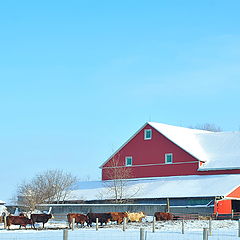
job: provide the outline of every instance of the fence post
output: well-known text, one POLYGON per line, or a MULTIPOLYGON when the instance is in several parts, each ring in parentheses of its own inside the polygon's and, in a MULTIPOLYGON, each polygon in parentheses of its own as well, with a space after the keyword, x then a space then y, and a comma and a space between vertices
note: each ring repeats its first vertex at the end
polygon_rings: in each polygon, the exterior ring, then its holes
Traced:
POLYGON ((5 214, 3 221, 4 219, 4 227, 6 230, 7 226, 7 216, 5 214))
POLYGON ((140 240, 145 240, 144 237, 144 228, 140 228, 140 240))
POLYGON ((153 217, 153 223, 152 228, 152 232, 155 232, 155 227, 156 221, 156 217, 153 217))
POLYGON ((167 199, 166 202, 167 200, 166 208, 166 212, 169 213, 170 211, 170 202, 168 197, 167 199))
POLYGON ((209 223, 209 236, 212 236, 212 218, 210 216, 209 223))
POLYGON ((69 230, 65 229, 63 231, 63 240, 68 240, 68 231, 69 230))
POLYGON ((208 229, 207 228, 203 228, 203 240, 208 240, 208 229))
POLYGON ((96 231, 98 231, 98 218, 96 218, 96 231))
POLYGON ((123 220, 123 231, 127 230, 126 229, 126 217, 124 217, 123 220))
POLYGON ((182 234, 184 234, 184 219, 182 219, 182 234))
POLYGON ((74 230, 75 222, 75 218, 73 218, 72 221, 71 225, 72 229, 72 232, 74 230))
POLYGON ((240 237, 240 220, 238 220, 238 237, 240 237))

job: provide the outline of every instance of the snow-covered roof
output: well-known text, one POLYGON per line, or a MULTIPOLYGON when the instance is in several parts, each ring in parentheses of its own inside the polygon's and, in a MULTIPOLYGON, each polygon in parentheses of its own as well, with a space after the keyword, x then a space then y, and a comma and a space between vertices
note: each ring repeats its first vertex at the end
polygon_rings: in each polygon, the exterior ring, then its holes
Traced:
POLYGON ((129 139, 114 153, 100 166, 100 168, 104 166, 108 160, 112 158, 116 153, 135 137, 138 132, 140 131, 148 124, 162 134, 171 141, 199 160, 205 163, 198 169, 201 171, 213 170, 232 169, 240 169, 240 131, 228 132, 214 132, 203 130, 194 129, 182 127, 174 126, 166 124, 154 122, 148 122, 129 139))
POLYGON ((213 132, 201 130, 172 126, 170 125, 152 122, 147 123, 150 125, 170 140, 189 153, 195 157, 199 160, 205 162, 199 170, 227 169, 233 169, 240 168, 240 132, 213 132))
MULTIPOLYGON (((128 184, 127 188, 126 188, 128 192, 137 192, 132 198, 168 198, 191 197, 200 197, 221 196, 225 196, 227 195, 239 186, 240 180, 240 175, 234 175, 201 175, 185 176, 163 177, 152 179, 128 180, 127 184, 128 184)), ((109 193, 109 189, 104 181, 91 181, 87 182, 80 182, 72 189, 71 193, 68 198, 68 200, 86 200, 109 199, 113 198, 109 193)))
POLYGON ((0 205, 7 203, 1 200, 0 201, 0 205))

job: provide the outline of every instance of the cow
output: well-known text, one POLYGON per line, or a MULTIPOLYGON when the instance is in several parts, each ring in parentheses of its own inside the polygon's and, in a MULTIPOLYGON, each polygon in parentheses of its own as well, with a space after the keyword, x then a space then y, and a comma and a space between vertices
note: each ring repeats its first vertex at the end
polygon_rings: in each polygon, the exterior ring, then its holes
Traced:
POLYGON ((198 216, 198 220, 211 220, 212 217, 210 216, 198 216))
POLYGON ((98 218, 98 220, 101 224, 102 227, 103 223, 105 223, 105 225, 109 222, 111 218, 111 214, 109 213, 89 213, 87 214, 88 220, 88 224, 86 225, 91 226, 92 226, 92 222, 96 222, 96 218, 98 218))
POLYGON ((109 213, 111 216, 110 221, 117 221, 117 224, 121 224, 123 222, 124 218, 127 218, 127 213, 125 212, 109 212, 109 213))
POLYGON ((10 226, 13 225, 20 225, 19 229, 21 229, 22 225, 23 227, 24 225, 25 229, 28 224, 32 225, 32 220, 24 216, 12 216, 10 215, 6 217, 6 221, 8 229, 10 229, 10 226))
POLYGON ((43 223, 43 227, 44 229, 44 224, 48 222, 49 219, 53 218, 53 215, 51 214, 31 214, 31 218, 34 229, 35 227, 35 223, 37 222, 41 222, 43 223))
POLYGON ((173 220, 174 219, 174 215, 172 213, 160 212, 155 212, 154 216, 156 219, 156 221, 167 220, 173 220))
POLYGON ((142 219, 146 217, 144 213, 142 212, 134 212, 130 213, 132 212, 127 212, 127 217, 128 221, 133 222, 142 222, 142 219))
POLYGON ((73 220, 73 218, 75 218, 75 222, 76 224, 80 223, 81 225, 81 227, 83 227, 85 222, 89 223, 88 222, 88 217, 86 215, 78 213, 68 213, 67 216, 68 221, 69 225, 70 228, 71 226, 71 224, 73 220))

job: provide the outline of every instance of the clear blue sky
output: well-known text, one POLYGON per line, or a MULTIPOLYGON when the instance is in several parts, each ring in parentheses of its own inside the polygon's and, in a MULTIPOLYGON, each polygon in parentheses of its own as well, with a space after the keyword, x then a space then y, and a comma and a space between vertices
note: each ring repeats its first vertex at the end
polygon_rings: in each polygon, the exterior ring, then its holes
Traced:
POLYGON ((64 169, 83 179, 100 179, 100 171, 98 166, 139 128, 148 120, 176 125, 187 126, 208 122, 214 123, 227 131, 240 129, 240 113, 239 109, 240 95, 240 1, 221 1, 217 0, 187 1, 182 0, 168 1, 124 1, 85 1, 17 1, 1 1, 0 8, 0 158, 1 163, 0 186, 0 200, 7 200, 12 197, 18 184, 30 178, 40 171, 48 169, 64 169))

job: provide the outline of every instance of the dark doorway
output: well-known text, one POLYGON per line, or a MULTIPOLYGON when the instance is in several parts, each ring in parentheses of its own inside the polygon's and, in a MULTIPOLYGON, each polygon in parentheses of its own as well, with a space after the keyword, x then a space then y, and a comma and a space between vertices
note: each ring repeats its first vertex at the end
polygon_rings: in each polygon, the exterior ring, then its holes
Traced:
POLYGON ((232 200, 232 210, 235 212, 240 212, 240 200, 232 200))

